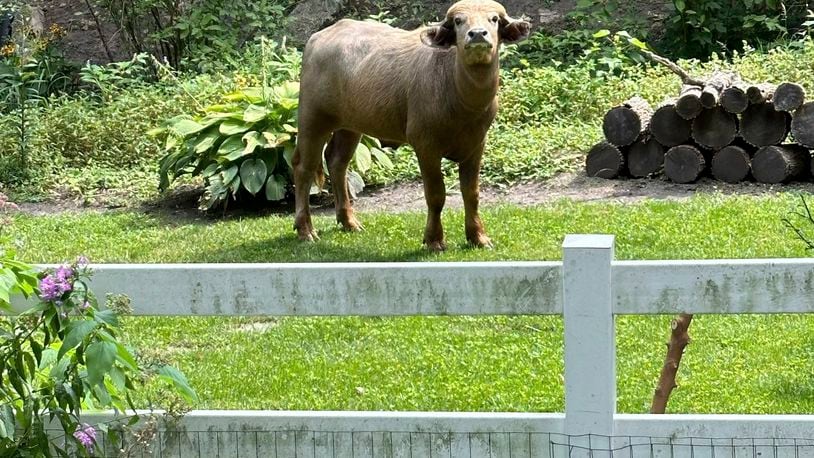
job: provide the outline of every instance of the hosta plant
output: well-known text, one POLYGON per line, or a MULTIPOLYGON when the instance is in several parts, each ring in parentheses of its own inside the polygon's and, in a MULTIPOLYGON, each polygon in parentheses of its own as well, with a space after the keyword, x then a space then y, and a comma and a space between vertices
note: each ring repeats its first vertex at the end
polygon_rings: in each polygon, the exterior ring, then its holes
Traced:
MULTIPOLYGON (((182 116, 169 119, 164 127, 150 131, 151 135, 166 136, 165 144, 166 154, 159 162, 160 190, 166 190, 173 180, 183 175, 202 176, 206 184, 200 207, 207 210, 225 203, 229 197, 236 198, 243 191, 253 195, 261 195, 270 201, 278 201, 285 198, 292 185, 292 164, 297 132, 296 124, 299 86, 297 82, 286 82, 276 86, 245 88, 225 96, 223 102, 206 108, 203 115, 196 117, 182 116)), ((370 169, 374 161, 386 168, 392 167, 392 162, 378 140, 364 136, 355 153, 353 168, 349 173, 348 181, 353 194, 365 187, 362 175, 370 169)), ((321 186, 313 186, 311 192, 319 192, 321 186)))

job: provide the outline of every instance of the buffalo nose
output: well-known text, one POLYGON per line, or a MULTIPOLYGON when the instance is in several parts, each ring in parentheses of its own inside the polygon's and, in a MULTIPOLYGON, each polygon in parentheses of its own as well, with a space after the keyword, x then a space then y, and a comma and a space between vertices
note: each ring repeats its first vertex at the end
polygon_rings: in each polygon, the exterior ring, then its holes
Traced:
POLYGON ((488 36, 488 32, 486 29, 482 28, 476 28, 469 30, 467 34, 470 39, 473 39, 477 37, 480 38, 484 38, 488 36))

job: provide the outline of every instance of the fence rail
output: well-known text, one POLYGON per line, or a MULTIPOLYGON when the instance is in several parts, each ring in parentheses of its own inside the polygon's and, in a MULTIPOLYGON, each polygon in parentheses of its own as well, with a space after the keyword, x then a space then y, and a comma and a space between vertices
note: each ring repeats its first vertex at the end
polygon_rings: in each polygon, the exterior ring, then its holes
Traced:
MULTIPOLYGON (((176 315, 390 316, 409 315, 564 315, 566 413, 309 412, 229 411, 192 411, 175 424, 162 426, 156 453, 160 456, 341 456, 558 457, 582 454, 627 457, 747 458, 814 457, 814 415, 617 415, 614 314, 714 313, 814 313, 814 261, 806 259, 683 261, 615 261, 612 235, 569 235, 563 243, 563 262, 265 264, 96 265, 91 287, 97 294, 120 293, 129 295, 136 315, 176 315)), ((109 414, 97 414, 89 419, 111 419, 109 414)))

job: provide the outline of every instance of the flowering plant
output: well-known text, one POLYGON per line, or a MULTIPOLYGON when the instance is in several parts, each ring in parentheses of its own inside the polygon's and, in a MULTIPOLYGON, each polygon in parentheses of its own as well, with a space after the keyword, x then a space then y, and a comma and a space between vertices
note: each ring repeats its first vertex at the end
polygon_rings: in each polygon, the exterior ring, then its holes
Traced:
POLYGON ((91 456, 98 438, 97 431, 106 432, 115 443, 117 433, 106 424, 90 425, 82 422, 80 416, 83 410, 109 408, 119 412, 129 409, 135 411, 130 398, 138 386, 153 374, 169 382, 183 399, 192 404, 198 399, 182 374, 174 368, 163 366, 148 371, 140 368, 131 350, 118 340, 120 326, 117 312, 109 308, 101 308, 88 287, 88 280, 91 273, 87 259, 80 257, 76 262, 38 273, 31 267, 14 260, 6 254, 0 254, 0 310, 12 311, 9 296, 14 292, 41 299, 37 305, 17 315, 10 314, 0 320, 0 456, 91 456), (55 428, 63 434, 54 434, 55 428))

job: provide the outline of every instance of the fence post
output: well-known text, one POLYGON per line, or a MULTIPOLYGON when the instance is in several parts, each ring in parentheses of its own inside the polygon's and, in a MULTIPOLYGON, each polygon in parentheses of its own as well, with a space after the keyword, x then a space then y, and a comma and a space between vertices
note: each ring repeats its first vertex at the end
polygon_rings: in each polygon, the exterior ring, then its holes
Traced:
MULTIPOLYGON (((565 433, 573 439, 573 435, 584 435, 613 436, 613 419, 616 409, 615 345, 615 330, 612 305, 611 276, 611 263, 614 257, 614 235, 567 235, 563 243, 563 305, 565 336, 565 433)), ((585 444, 590 447, 603 447, 595 442, 594 437, 594 443, 585 444)))

